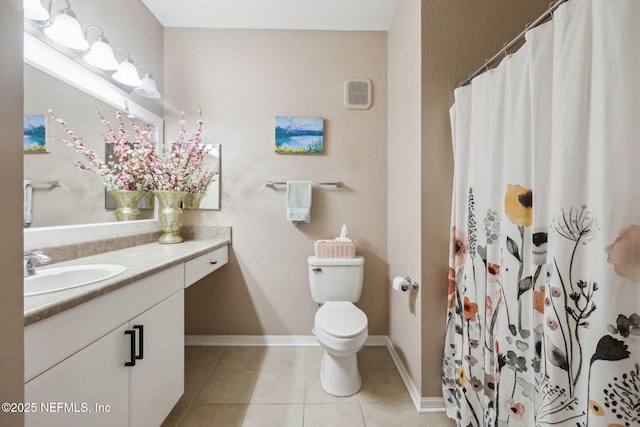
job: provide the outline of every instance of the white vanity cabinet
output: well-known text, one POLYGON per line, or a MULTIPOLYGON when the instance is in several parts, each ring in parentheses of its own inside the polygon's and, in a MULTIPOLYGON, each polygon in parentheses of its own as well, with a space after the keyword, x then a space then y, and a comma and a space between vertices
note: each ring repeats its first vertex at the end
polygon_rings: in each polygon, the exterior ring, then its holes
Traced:
POLYGON ((30 427, 100 427, 159 427, 184 392, 184 289, 228 262, 228 248, 225 244, 189 260, 165 269, 62 311, 25 327, 25 426, 30 427))
POLYGON ((33 411, 25 414, 25 426, 93 426, 159 426, 184 391, 184 263, 132 284, 26 328, 25 333, 25 365, 27 374, 53 364, 50 368, 29 380, 25 385, 25 402, 29 402, 33 411), (67 356, 59 350, 70 343, 81 348, 67 356), (51 345, 51 351, 41 355, 30 351, 43 345, 51 345), (124 316, 126 321, 113 323, 114 318, 124 316), (85 332, 98 330, 100 336, 93 340, 96 334, 85 332))
POLYGON ((228 246, 223 246, 213 251, 195 258, 185 263, 185 289, 196 282, 224 265, 228 262, 228 246))

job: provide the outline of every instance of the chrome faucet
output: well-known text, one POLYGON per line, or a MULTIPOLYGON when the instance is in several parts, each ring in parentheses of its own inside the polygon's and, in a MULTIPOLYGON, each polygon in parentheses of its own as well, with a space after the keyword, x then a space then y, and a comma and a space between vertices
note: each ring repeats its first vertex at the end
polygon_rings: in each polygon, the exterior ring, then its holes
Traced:
POLYGON ((24 277, 28 277, 32 276, 36 274, 35 266, 32 262, 36 261, 38 265, 48 264, 52 259, 41 251, 37 251, 29 253, 25 254, 23 259, 24 265, 24 277))

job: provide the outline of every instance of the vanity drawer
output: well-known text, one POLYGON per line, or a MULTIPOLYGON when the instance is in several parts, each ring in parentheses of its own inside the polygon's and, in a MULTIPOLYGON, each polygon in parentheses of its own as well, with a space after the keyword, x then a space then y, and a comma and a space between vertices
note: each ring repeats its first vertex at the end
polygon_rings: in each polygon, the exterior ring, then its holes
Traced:
POLYGON ((184 282, 185 288, 191 285, 224 265, 228 262, 228 247, 224 246, 206 254, 200 256, 185 263, 185 278, 184 282))

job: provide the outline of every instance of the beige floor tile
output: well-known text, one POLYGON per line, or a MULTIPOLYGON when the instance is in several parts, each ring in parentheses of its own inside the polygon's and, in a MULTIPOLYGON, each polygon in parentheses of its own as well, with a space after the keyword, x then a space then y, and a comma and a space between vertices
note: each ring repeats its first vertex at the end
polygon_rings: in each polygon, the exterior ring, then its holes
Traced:
POLYGON ((409 402, 400 402, 398 403, 362 403, 361 406, 366 426, 369 427, 423 427, 427 426, 426 422, 417 411, 414 405, 409 402))
POLYGON ((359 401, 357 395, 345 397, 340 397, 334 396, 328 393, 322 388, 320 380, 320 375, 319 371, 306 371, 305 384, 305 403, 358 403, 359 401))
POLYGON ((426 423, 427 427, 455 427, 455 421, 449 419, 447 415, 441 411, 437 413, 425 413, 421 414, 426 423))
POLYGON ((215 368, 212 372, 199 393, 195 399, 196 403, 248 403, 254 385, 259 371, 253 370, 243 370, 239 369, 229 370, 215 368))
POLYGON ((303 424, 303 415, 304 405, 300 404, 249 404, 242 424, 243 427, 301 427, 303 424))
POLYGON ((190 370, 196 370, 211 371, 220 359, 225 351, 225 347, 209 346, 185 346, 185 369, 190 370))
POLYGON ((181 421, 191 406, 191 402, 179 401, 173 408, 167 417, 162 424, 161 427, 178 427, 181 421))
POLYGON ((386 369, 395 370, 396 367, 386 347, 384 346, 364 346, 357 354, 358 364, 360 370, 377 369, 386 369))
POLYGON ((270 427, 302 426, 335 427, 395 427, 452 427, 456 425, 442 413, 418 414, 386 347, 364 347, 358 354, 359 370, 362 377, 362 388, 355 396, 337 397, 324 392, 320 384, 320 369, 324 349, 318 346, 298 347, 189 347, 185 348, 185 393, 161 427, 219 426, 270 427))
POLYGON ((182 421, 179 427, 237 427, 241 426, 242 420, 246 409, 246 405, 236 404, 193 404, 190 409, 182 421))
POLYGON ((268 347, 261 365, 260 369, 265 370, 305 370, 306 352, 306 347, 268 347))
POLYGON ((223 347, 185 346, 185 391, 179 402, 184 402, 191 403, 199 392, 210 374, 218 362, 224 351, 223 347))
POLYGON ((321 346, 306 347, 306 370, 315 370, 320 371, 321 363, 324 351, 321 346))
POLYGON ((251 403, 304 403, 305 371, 281 370, 263 370, 259 372, 250 400, 251 403))
POLYGON ((179 402, 191 403, 195 398, 202 388, 209 376, 211 371, 198 370, 192 369, 186 369, 185 372, 185 378, 184 393, 179 402))
POLYGON ((267 352, 267 347, 228 347, 225 351, 216 367, 218 369, 261 369, 267 352))
POLYGON ((356 403, 350 403, 330 404, 305 404, 304 411, 304 427, 363 427, 365 426, 360 405, 356 403))
POLYGON ((360 402, 365 403, 411 402, 410 397, 400 376, 396 370, 386 370, 378 369, 376 370, 361 370, 362 386, 358 396, 360 402))

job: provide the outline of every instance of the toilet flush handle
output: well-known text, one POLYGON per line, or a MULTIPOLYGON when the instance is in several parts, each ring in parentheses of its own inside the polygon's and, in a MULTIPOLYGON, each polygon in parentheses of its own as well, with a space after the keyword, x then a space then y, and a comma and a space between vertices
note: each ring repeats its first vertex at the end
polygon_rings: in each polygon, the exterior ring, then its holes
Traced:
POLYGON ((315 272, 321 272, 322 270, 323 269, 319 267, 316 267, 312 268, 312 271, 315 272))

